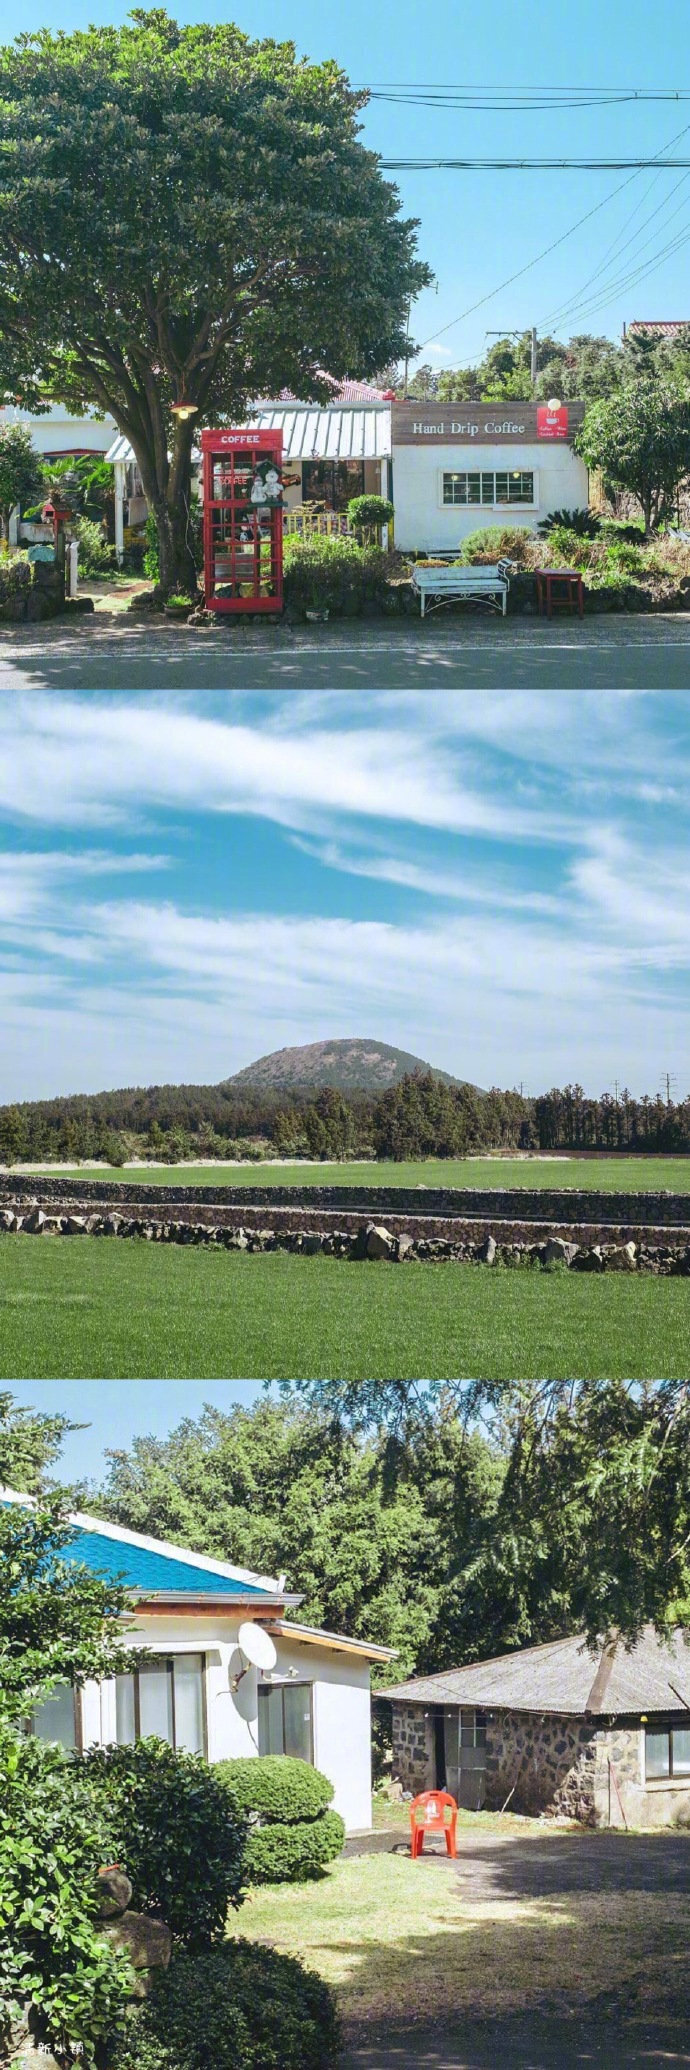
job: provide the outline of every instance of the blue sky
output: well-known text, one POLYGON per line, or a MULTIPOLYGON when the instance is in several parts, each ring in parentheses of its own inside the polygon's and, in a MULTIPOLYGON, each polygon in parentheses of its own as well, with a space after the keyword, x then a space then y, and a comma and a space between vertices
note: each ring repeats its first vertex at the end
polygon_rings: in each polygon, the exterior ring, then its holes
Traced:
POLYGON ((623 1083, 653 1092, 667 1069, 687 1092, 689 706, 682 692, 426 692, 347 694, 16 693, 0 702, 0 1101, 171 1080, 216 1082, 261 1054, 286 1044, 356 1034, 394 1042, 463 1077, 535 1091, 578 1079, 592 1092, 623 1083))
POLYGON ((10 1390, 16 1405, 51 1414, 64 1414, 77 1428, 66 1438, 52 1475, 68 1482, 83 1480, 102 1486, 107 1470, 106 1449, 128 1449, 136 1436, 153 1436, 162 1440, 185 1418, 197 1419, 207 1403, 226 1412, 236 1405, 248 1406, 264 1392, 261 1383, 250 1381, 101 1381, 42 1381, 13 1381, 10 1390))
MULTIPOLYGON (((437 275, 438 288, 424 293, 413 316, 413 332, 439 367, 469 360, 484 351, 486 329, 533 324, 563 336, 590 329, 619 337, 624 319, 688 316, 687 241, 690 236, 690 171, 681 172, 599 173, 413 173, 398 176, 404 212, 421 218, 420 250, 437 275), (596 206, 597 212, 540 264, 530 263, 596 206), (658 264, 664 246, 679 237, 687 240, 658 264), (653 269, 627 286, 622 281, 638 267, 653 269), (496 294, 502 283, 528 264, 530 271, 496 294), (484 305, 460 324, 453 320, 480 300, 484 305), (573 312, 556 319, 568 302, 573 312)), ((235 0, 231 16, 250 35, 296 40, 299 50, 316 58, 334 56, 357 85, 432 82, 539 88, 632 87, 679 89, 689 83, 682 67, 687 47, 687 10, 680 0, 658 0, 654 8, 621 0, 581 0, 575 12, 560 17, 549 0, 532 0, 528 9, 508 0, 483 8, 439 0, 432 10, 406 0, 391 8, 361 0, 300 0, 235 0)), ((364 138, 385 156, 468 155, 690 156, 690 102, 520 113, 406 109, 375 101, 364 114, 364 138)), ((42 0, 31 24, 55 30, 124 20, 128 7, 85 0, 42 0)), ((212 0, 169 8, 181 21, 223 20, 229 11, 212 0)))

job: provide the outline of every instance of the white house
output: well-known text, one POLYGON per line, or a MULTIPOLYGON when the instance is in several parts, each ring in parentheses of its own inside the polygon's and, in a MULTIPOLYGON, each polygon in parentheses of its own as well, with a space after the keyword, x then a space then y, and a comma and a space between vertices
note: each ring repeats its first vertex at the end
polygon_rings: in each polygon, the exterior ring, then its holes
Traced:
POLYGON ((400 402, 391 404, 392 494, 395 510, 395 542, 400 550, 452 551, 470 532, 487 527, 518 525, 533 530, 554 510, 588 506, 588 471, 570 443, 584 416, 583 403, 548 403, 459 403, 400 402))
MULTIPOLYGON (((388 1649, 302 1625, 289 1616, 303 1599, 286 1591, 284 1578, 259 1575, 77 1512, 70 1518, 75 1534, 59 1555, 66 1562, 81 1562, 106 1579, 125 1581, 132 1605, 125 1640, 134 1650, 144 1647, 151 1658, 110 1682, 58 1689, 33 1715, 36 1735, 80 1750, 94 1745, 129 1744, 152 1733, 180 1749, 204 1754, 210 1761, 268 1753, 294 1755, 325 1772, 334 1787, 334 1804, 351 1832, 371 1827, 371 1664, 393 1658, 388 1649), (271 1670, 249 1666, 237 1643, 240 1626, 254 1622, 272 1637, 276 1659, 271 1670)), ((0 1501, 26 1502, 27 1498, 3 1490, 0 1501)))

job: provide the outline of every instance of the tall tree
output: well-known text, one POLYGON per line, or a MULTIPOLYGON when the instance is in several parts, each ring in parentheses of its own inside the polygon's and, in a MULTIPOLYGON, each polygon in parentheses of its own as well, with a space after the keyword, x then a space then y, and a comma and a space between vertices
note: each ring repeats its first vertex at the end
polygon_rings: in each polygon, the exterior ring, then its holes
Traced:
POLYGON ((133 446, 158 534, 161 587, 196 590, 196 575, 189 533, 192 444, 203 421, 241 419, 253 398, 283 389, 313 392, 316 368, 366 375, 404 350, 407 305, 431 276, 416 257, 416 224, 399 215, 397 191, 383 180, 376 156, 359 141, 358 116, 367 96, 353 91, 336 64, 298 60, 293 43, 253 42, 231 23, 179 25, 161 8, 135 9, 125 23, 66 34, 26 33, 0 52, 0 345, 13 374, 79 412, 87 403, 110 413, 133 446), (173 412, 180 402, 196 411, 185 421, 173 412))
POLYGON ((26 509, 38 499, 43 480, 43 473, 39 456, 33 444, 29 427, 24 424, 6 423, 0 425, 0 535, 6 541, 9 536, 9 522, 12 512, 17 505, 26 509))
POLYGON ((628 491, 638 503, 644 516, 645 537, 672 515, 679 490, 690 474, 690 385, 686 382, 653 379, 646 373, 611 396, 592 404, 573 442, 589 468, 600 469, 607 489, 628 491))

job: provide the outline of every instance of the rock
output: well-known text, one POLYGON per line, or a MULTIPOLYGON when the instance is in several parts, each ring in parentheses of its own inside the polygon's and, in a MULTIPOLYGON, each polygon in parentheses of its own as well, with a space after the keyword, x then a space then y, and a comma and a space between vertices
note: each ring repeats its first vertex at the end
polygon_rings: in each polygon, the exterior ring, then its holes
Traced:
MULTIPOLYGON (((321 1251, 322 1245, 322 1238, 320 1234, 315 1232, 305 1232, 303 1236, 302 1247, 303 1253, 309 1255, 313 1255, 321 1251)), ((261 1232, 262 1238, 265 1238, 266 1232, 261 1232)))
POLYGON ((608 1254, 606 1258, 606 1270, 635 1271, 637 1267, 637 1256, 635 1243, 630 1241, 624 1245, 614 1247, 608 1254))
POLYGON ((122 1225, 122 1218, 116 1214, 103 1217, 100 1226, 100 1232, 105 1236, 115 1236, 120 1232, 122 1225))
POLYGON ((396 1252, 396 1257, 400 1263, 414 1252, 414 1239, 408 1232, 403 1232, 397 1237, 396 1252))
POLYGON ((99 1908, 102 1917, 108 1919, 118 1916, 126 1911, 130 1903, 132 1895, 132 1886, 125 1872, 117 1864, 99 1868, 98 1873, 99 1908))
POLYGON ((366 1256, 371 1259, 383 1259, 392 1257, 396 1248, 395 1239, 385 1227, 381 1225, 370 1224, 367 1229, 366 1238, 366 1256))
POLYGON ((28 2035, 15 2046, 10 2058, 10 2070, 61 2070, 61 2066, 47 2043, 39 2041, 32 2035, 28 2035))
POLYGON ((545 1266, 554 1263, 562 1263, 569 1266, 576 1255, 578 1250, 578 1245, 559 1237, 549 1237, 541 1248, 541 1261, 545 1266))
POLYGON ((64 1219, 64 1233, 71 1235, 84 1235, 89 1233, 88 1225, 86 1220, 83 1216, 69 1214, 64 1219))
POLYGON ((23 1225, 26 1232, 31 1233, 40 1233, 42 1229, 46 1219, 44 1212, 36 1204, 25 1219, 23 1225))
POLYGON ((172 1936, 167 1926, 145 1914, 134 1911, 126 1911, 119 1916, 106 1921, 102 1929, 102 1937, 117 1951, 127 1955, 138 1977, 132 1996, 142 2000, 149 1994, 149 1974, 152 1970, 168 1968, 171 1956, 172 1936))
POLYGON ((495 1261, 497 1248, 495 1239, 492 1234, 487 1234, 483 1242, 477 1249, 477 1257, 479 1261, 489 1265, 493 1265, 495 1261))
POLYGON ((8 1209, 3 1209, 0 1213, 0 1228, 10 1232, 15 1229, 16 1218, 12 1210, 8 1209))

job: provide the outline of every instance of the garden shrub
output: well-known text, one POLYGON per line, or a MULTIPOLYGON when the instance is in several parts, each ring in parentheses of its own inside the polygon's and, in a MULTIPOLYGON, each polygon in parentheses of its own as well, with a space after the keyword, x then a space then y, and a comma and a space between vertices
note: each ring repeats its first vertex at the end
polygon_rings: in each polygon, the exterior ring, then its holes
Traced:
POLYGON ((0 620, 8 609, 8 615, 12 615, 12 607, 16 599, 28 596, 32 580, 31 564, 26 553, 0 554, 0 620))
MULTIPOLYGON (((197 496, 191 500, 188 524, 188 537, 191 545, 196 571, 201 572, 204 566, 203 537, 203 509, 197 496)), ((146 544, 143 556, 143 571, 146 577, 157 584, 159 577, 159 560, 158 537, 155 516, 149 512, 145 525, 146 544)))
POLYGON ((370 543, 379 538, 382 527, 391 523, 394 515, 394 505, 387 499, 375 494, 363 494, 349 500, 347 514, 350 525, 358 537, 370 543))
POLYGON ((341 1853, 345 1836, 345 1826, 339 1814, 328 1809, 315 1820, 286 1823, 257 1824, 250 1829, 245 1848, 245 1872, 251 1884, 307 1881, 318 1876, 323 1869, 341 1853))
POLYGON ((493 564, 504 557, 519 562, 525 562, 530 541, 533 536, 528 528, 506 525, 481 528, 468 535, 462 542, 458 560, 463 564, 493 564))
POLYGON ((91 1750, 84 1758, 85 1769, 102 1802, 106 1803, 114 1836, 114 1855, 131 1880, 135 1908, 159 1913, 176 1939, 191 1949, 205 1947, 224 1933, 229 1906, 242 1903, 243 1859, 246 1825, 242 1812, 231 1803, 217 1769, 200 1756, 176 1751, 160 1740, 150 1739, 128 1746, 91 1750))
POLYGON ((546 536, 555 529, 564 530, 580 538, 596 538, 601 530, 601 520, 595 511, 585 508, 558 509, 548 514, 538 527, 539 535, 546 536))
POLYGON ((0 2058, 8 2048, 21 2016, 30 2010, 32 2029, 59 2053, 79 2052, 80 2061, 90 2066, 100 2044, 119 2032, 132 1980, 129 1964, 99 1937, 97 1870, 113 1856, 107 1808, 96 1799, 81 1761, 33 1738, 20 1739, 0 1727, 0 2058))
POLYGON ((323 1774, 304 1761, 286 1756, 266 1756, 225 1761, 216 1767, 232 1803, 249 1817, 249 1828, 245 1845, 245 1868, 249 1882, 279 1882, 305 1880, 316 1875, 341 1852, 346 1831, 341 1817, 330 1808, 334 1787, 323 1774))
POLYGON ((125 2040, 112 2060, 116 2070, 331 2070, 338 2058, 339 2028, 333 1995, 323 1980, 291 1957, 242 1940, 228 1942, 195 1958, 179 1953, 140 2010, 130 2012, 125 2040))
POLYGON ((264 1821, 275 1820, 283 1824, 318 1818, 331 1804, 334 1792, 333 1786, 326 1776, 301 1759, 287 1756, 266 1756, 230 1759, 217 1764, 216 1772, 231 1789, 235 1801, 244 1812, 259 1814, 264 1821))
POLYGON ((112 571, 115 566, 115 549, 108 541, 100 524, 94 520, 85 516, 80 516, 74 521, 73 530, 78 543, 78 562, 80 575, 85 578, 102 576, 112 571))
POLYGON ((327 610, 335 615, 359 615, 366 605, 383 603, 388 569, 387 556, 377 547, 361 547, 352 538, 316 535, 305 539, 289 534, 284 544, 284 593, 286 605, 299 610, 327 610))

